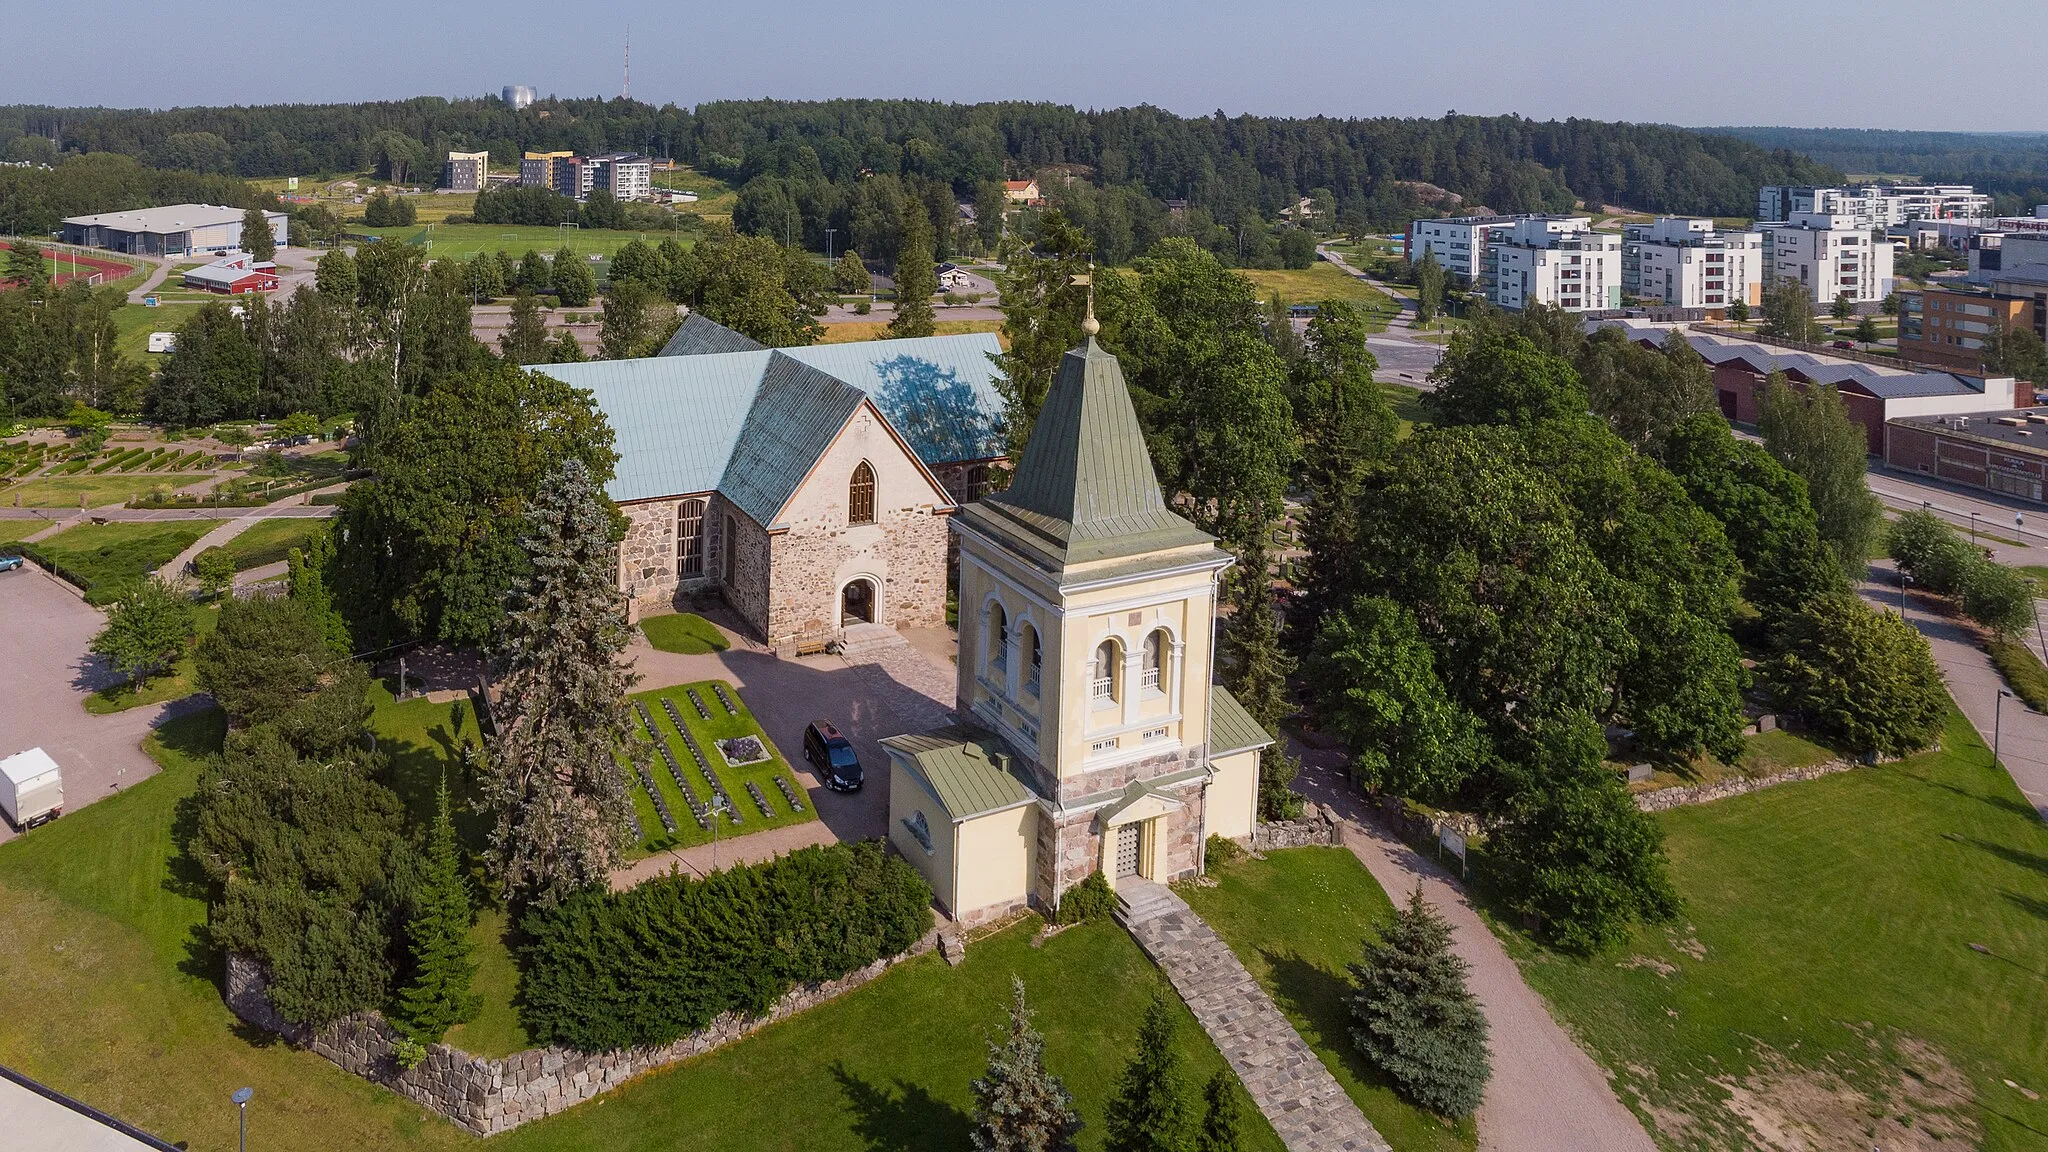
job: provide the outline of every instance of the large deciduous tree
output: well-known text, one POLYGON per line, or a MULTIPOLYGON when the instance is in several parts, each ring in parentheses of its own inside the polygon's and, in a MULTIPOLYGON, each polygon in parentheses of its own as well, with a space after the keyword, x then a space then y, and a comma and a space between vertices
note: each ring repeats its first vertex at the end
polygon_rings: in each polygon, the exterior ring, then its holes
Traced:
POLYGON ((160 580, 151 577, 126 589, 109 610, 107 623, 91 643, 90 651, 105 658, 133 686, 140 687, 147 679, 169 668, 183 653, 194 631, 192 608, 184 597, 160 580))
POLYGON ((1844 590, 1807 605, 1786 620, 1778 652, 1762 667, 1763 676, 1785 709, 1804 713, 1817 729, 1850 751, 1898 756, 1930 746, 1940 733, 1950 700, 1925 638, 1898 614, 1874 610, 1844 590))
POLYGON ((1849 573, 1859 572, 1875 550, 1883 523, 1882 507, 1869 490, 1866 478, 1870 448, 1867 429, 1849 416, 1845 402, 1833 384, 1817 383, 1796 391, 1780 372, 1770 375, 1760 391, 1758 424, 1766 449, 1788 469, 1804 479, 1821 535, 1840 566, 1849 573))
POLYGON ((508 891, 521 900, 550 905, 578 889, 604 882, 624 845, 631 820, 619 758, 643 755, 632 738, 626 695, 637 678, 622 657, 630 635, 622 596, 616 584, 617 552, 610 505, 585 462, 572 456, 550 473, 531 506, 521 547, 529 560, 529 572, 512 585, 509 614, 493 644, 492 661, 501 685, 499 721, 490 741, 483 795, 494 820, 490 856, 492 870, 508 891))

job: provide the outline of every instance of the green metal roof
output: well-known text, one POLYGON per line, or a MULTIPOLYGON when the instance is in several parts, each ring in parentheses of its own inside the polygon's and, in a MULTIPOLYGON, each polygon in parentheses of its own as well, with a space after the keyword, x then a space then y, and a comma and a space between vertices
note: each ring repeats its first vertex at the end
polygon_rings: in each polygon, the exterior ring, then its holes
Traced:
POLYGON ((953 822, 1015 806, 1035 798, 1035 794, 1018 774, 1014 757, 997 736, 967 725, 952 725, 927 732, 888 737, 880 743, 902 755, 938 798, 953 822))
POLYGON ((1276 742, 1225 687, 1212 684, 1210 700, 1210 753, 1211 758, 1269 746, 1276 742))
POLYGON ((771 353, 758 391, 717 489, 761 526, 777 527, 782 509, 866 396, 861 390, 778 351, 771 353))
POLYGON ((1008 489, 984 498, 965 512, 968 522, 1001 535, 1052 568, 1211 543, 1214 539, 1166 507, 1118 361, 1091 337, 1066 353, 1029 438, 1022 463, 1008 489))
POLYGON ((699 313, 693 311, 687 315, 677 331, 656 355, 661 356, 685 356, 763 350, 766 346, 739 332, 718 324, 699 313))

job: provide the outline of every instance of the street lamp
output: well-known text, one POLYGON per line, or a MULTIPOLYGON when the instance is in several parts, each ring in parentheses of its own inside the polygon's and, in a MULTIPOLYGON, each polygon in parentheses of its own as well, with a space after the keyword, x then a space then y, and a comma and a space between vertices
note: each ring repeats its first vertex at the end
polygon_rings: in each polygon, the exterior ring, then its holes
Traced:
POLYGON ((1976 542, 1978 513, 1974 509, 1969 511, 1971 537, 1973 544, 1976 542))
POLYGON ((246 1108, 253 1095, 253 1088, 243 1087, 234 1091, 231 1098, 238 1108, 238 1146, 242 1152, 246 1152, 246 1108))
POLYGON ((1908 589, 1912 582, 1912 577, 1901 569, 1899 575, 1900 579, 1899 583, 1900 613, 1903 619, 1906 615, 1907 595, 1908 589))
POLYGON ((2000 764, 2000 743, 2002 731, 2002 702, 2013 695, 2011 691, 2001 688, 1995 705, 1994 724, 1994 768, 2000 764))

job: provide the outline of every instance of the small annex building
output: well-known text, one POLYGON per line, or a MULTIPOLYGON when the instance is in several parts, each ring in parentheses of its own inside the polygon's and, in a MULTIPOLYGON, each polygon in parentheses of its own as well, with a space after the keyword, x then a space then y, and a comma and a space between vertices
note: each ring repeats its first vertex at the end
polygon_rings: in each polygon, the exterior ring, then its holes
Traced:
POLYGON ((620 551, 619 583, 636 615, 677 609, 702 596, 722 599, 760 639, 786 653, 819 649, 854 626, 944 627, 947 596, 948 520, 962 496, 1003 458, 1001 408, 989 355, 999 347, 989 333, 771 350, 693 313, 657 357, 533 367, 590 393, 614 431, 618 463, 607 491, 630 525, 620 551), (962 492, 950 490, 941 473, 954 477, 962 492))
POLYGON ((960 552, 956 723, 882 740, 890 760, 890 842, 923 873, 948 915, 973 924, 1028 906, 1049 910, 1092 872, 1166 882, 1198 873, 1207 836, 1245 837, 1254 831, 1261 750, 1274 742, 1228 693, 1212 683, 1218 579, 1234 559, 1165 504, 1118 361, 1095 341, 1092 315, 1082 344, 1065 354, 1011 486, 961 508, 951 521, 960 552))
POLYGON ((277 290, 279 279, 274 262, 256 260, 247 253, 229 254, 209 264, 186 270, 182 275, 182 286, 229 295, 277 290))

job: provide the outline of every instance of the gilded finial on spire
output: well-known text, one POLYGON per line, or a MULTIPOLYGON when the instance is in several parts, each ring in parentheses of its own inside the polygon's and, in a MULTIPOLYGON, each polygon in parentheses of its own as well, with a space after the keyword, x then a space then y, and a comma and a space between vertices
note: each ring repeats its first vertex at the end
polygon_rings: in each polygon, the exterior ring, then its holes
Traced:
POLYGON ((1081 329, 1084 337, 1092 338, 1099 333, 1101 326, 1093 311, 1093 266, 1091 261, 1088 274, 1081 278, 1087 289, 1084 317, 1081 323, 1081 329))

